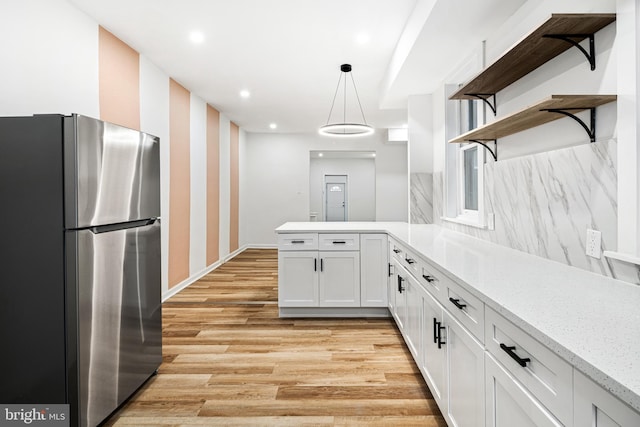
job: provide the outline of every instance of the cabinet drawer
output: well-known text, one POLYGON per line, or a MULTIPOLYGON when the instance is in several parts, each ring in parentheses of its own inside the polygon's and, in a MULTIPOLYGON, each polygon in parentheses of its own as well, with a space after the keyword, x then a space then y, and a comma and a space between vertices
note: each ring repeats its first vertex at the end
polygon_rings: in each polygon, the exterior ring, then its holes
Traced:
POLYGON ((399 244, 398 242, 393 239, 389 238, 389 242, 390 258, 398 260, 400 262, 402 262, 404 258, 405 251, 404 247, 399 244))
POLYGON ((445 298, 445 306, 459 322, 467 328, 481 343, 484 342, 484 304, 476 297, 453 281, 447 280, 445 298))
POLYGON ((318 250, 318 233, 300 233, 298 234, 278 234, 278 249, 282 251, 299 250, 318 250))
POLYGON ((557 418, 566 426, 572 425, 573 409, 573 398, 572 394, 573 374, 572 368, 569 364, 532 337, 496 312, 492 309, 487 307, 485 314, 486 336, 485 346, 490 353, 544 405, 557 418))
POLYGON ((359 234, 319 234, 319 250, 324 251, 354 251, 359 250, 359 234))
POLYGON ((422 260, 416 256, 413 252, 405 248, 401 258, 402 264, 414 277, 419 278, 421 273, 421 268, 422 260))
POLYGON ((419 270, 417 276, 420 282, 426 290, 428 290, 440 303, 444 299, 446 284, 450 280, 441 274, 441 273, 428 263, 422 260, 419 260, 418 265, 419 270))

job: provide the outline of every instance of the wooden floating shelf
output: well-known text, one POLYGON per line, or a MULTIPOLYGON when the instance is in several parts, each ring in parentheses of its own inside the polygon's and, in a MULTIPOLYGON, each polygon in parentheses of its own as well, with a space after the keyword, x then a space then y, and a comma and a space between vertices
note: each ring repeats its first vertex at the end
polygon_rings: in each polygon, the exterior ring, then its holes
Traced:
POLYGON ((577 42, 585 39, 616 20, 616 14, 553 14, 548 20, 512 47, 491 65, 485 69, 451 96, 450 99, 478 99, 477 94, 487 96, 493 95, 573 46, 569 41, 547 37, 551 35, 564 35, 577 42))
POLYGON ((564 117, 565 116, 544 110, 550 109, 557 110, 571 110, 575 112, 591 109, 617 100, 617 95, 552 95, 536 104, 465 133, 449 141, 451 143, 459 143, 471 141, 493 141, 564 117))

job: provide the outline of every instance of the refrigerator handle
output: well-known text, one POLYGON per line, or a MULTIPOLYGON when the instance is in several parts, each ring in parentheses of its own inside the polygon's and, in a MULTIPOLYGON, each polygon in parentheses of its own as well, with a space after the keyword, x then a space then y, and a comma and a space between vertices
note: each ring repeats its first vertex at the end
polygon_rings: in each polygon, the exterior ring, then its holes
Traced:
POLYGON ((154 224, 157 221, 159 221, 159 218, 151 218, 147 219, 122 223, 113 224, 98 226, 90 227, 86 228, 94 234, 97 234, 114 231, 140 227, 154 224))

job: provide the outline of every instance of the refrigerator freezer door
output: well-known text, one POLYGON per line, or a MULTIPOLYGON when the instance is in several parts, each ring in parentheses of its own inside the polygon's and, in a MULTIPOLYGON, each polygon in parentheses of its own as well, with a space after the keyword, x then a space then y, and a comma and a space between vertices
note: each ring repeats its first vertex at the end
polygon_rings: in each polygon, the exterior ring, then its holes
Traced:
POLYGON ((65 224, 67 229, 85 228, 89 226, 118 223, 147 218, 155 218, 160 216, 160 186, 159 141, 156 137, 127 128, 78 115, 65 118, 65 224))
POLYGON ((161 362, 160 224, 157 220, 154 224, 111 231, 108 227, 103 233, 100 229, 69 231, 67 236, 74 242, 70 245, 71 257, 76 256, 76 286, 78 302, 78 317, 79 417, 81 426, 96 426, 134 392, 157 368, 161 362))

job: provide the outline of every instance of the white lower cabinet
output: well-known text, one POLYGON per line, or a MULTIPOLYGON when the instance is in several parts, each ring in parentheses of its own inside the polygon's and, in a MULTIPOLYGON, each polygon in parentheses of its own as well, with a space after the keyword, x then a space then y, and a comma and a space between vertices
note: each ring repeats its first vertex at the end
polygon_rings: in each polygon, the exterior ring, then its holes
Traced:
POLYGON ((318 286, 319 282, 318 269, 318 251, 279 251, 278 256, 278 303, 280 307, 315 307, 319 305, 319 299, 318 286))
POLYGON ((387 234, 377 234, 360 234, 360 261, 361 265, 360 282, 361 284, 360 307, 387 307, 388 251, 387 234))
POLYGON ((319 252, 320 267, 319 276, 319 305, 322 307, 356 307, 360 305, 360 269, 359 252, 354 251, 342 252, 326 251, 328 252, 319 252))
POLYGON ((585 426, 592 427, 636 427, 640 426, 640 414, 632 409, 595 383, 580 372, 574 369, 574 425, 577 427, 585 426))
POLYGON ((446 333, 444 332, 446 328, 443 324, 443 308, 430 293, 425 292, 422 301, 423 344, 422 349, 422 356, 417 362, 422 373, 429 386, 433 396, 440 408, 447 408, 447 384, 446 333))
POLYGON ((328 251, 324 252, 312 251, 280 251, 278 255, 278 302, 280 307, 360 307, 360 273, 359 252, 353 251, 348 252, 328 251))
MULTIPOLYGON (((514 378, 487 352, 485 363, 486 377, 485 381, 486 387, 486 427, 562 427, 561 423, 557 420, 514 378)), ((589 427, 593 424, 575 424, 585 427, 589 427)))
POLYGON ((419 360, 422 350, 422 301, 424 292, 418 282, 409 274, 405 280, 405 287, 404 291, 406 304, 405 331, 407 344, 415 360, 419 360))
MULTIPOLYGON (((450 423, 451 427, 475 427, 484 426, 485 415, 484 358, 484 347, 459 323, 445 309, 444 316, 444 321, 446 328, 445 344, 447 348, 447 381, 448 402, 446 410, 446 417, 450 423)), ((510 424, 514 426, 518 424, 510 424)))
POLYGON ((394 272, 393 277, 394 281, 391 285, 394 293, 394 309, 393 314, 399 328, 405 334, 405 329, 407 313, 407 295, 405 291, 407 286, 407 280, 408 274, 404 268, 395 260, 393 260, 392 264, 394 272))

